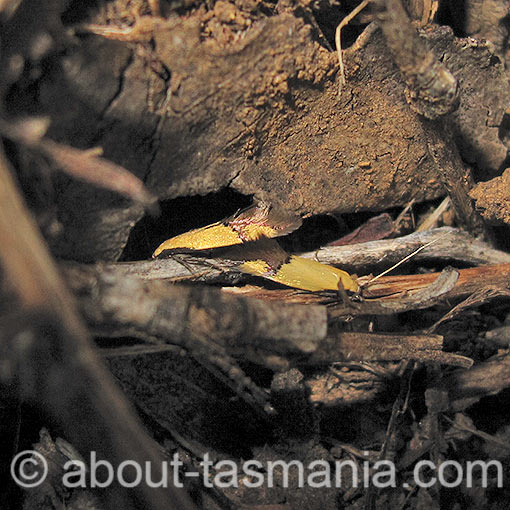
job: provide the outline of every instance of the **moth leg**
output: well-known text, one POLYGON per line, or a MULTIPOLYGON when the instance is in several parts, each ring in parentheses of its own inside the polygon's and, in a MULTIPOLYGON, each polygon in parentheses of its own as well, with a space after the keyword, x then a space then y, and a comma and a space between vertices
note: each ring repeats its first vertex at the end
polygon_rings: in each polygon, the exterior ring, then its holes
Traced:
POLYGON ((345 289, 341 280, 339 280, 338 287, 337 295, 339 299, 340 302, 346 306, 350 306, 350 299, 345 289))
POLYGON ((344 305, 347 309, 354 310, 359 310, 360 306, 359 302, 359 298, 357 294, 353 295, 349 295, 345 289, 341 281, 339 281, 337 294, 338 298, 338 301, 344 305))

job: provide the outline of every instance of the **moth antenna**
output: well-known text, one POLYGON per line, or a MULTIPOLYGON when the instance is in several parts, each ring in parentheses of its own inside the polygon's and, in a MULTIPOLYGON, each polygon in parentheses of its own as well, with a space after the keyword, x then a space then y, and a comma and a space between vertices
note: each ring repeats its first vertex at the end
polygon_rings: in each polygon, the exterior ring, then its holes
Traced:
POLYGON ((405 262, 429 246, 442 239, 449 234, 444 234, 437 238, 432 240, 418 248, 395 264, 378 275, 374 277, 363 285, 364 288, 369 285, 378 279, 387 274, 391 271, 405 262))

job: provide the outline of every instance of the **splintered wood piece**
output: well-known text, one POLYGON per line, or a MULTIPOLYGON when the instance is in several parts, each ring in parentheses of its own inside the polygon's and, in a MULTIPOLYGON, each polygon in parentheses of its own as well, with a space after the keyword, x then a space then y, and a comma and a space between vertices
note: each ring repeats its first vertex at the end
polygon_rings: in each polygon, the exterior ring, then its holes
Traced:
POLYGON ((265 346, 277 341, 289 351, 312 352, 327 333, 327 312, 325 307, 267 303, 262 301, 229 295, 215 288, 205 287, 178 286, 166 281, 146 281, 136 278, 113 278, 106 272, 92 279, 71 282, 72 288, 79 299, 81 310, 92 329, 101 335, 110 336, 130 336, 151 342, 166 342, 181 346, 192 351, 199 351, 209 346, 209 350, 226 349, 231 355, 246 345, 253 347, 260 342, 265 346))
POLYGON ((329 305, 329 316, 333 319, 339 319, 353 316, 370 315, 389 315, 407 311, 427 308, 437 303, 454 289, 460 272, 451 268, 447 268, 440 273, 435 273, 436 278, 427 285, 412 292, 401 293, 386 299, 366 299, 360 302, 343 302, 330 293, 303 294, 291 293, 282 294, 278 291, 266 291, 256 288, 241 289, 239 292, 261 298, 272 299, 285 297, 288 301, 308 303, 321 302, 329 305))
MULTIPOLYGON (((87 331, 75 309, 73 298, 65 286, 38 230, 19 194, 4 156, 0 150, 0 259, 4 276, 21 309, 4 319, 0 336, 0 355, 7 370, 2 371, 2 382, 6 384, 19 383, 20 397, 43 410, 52 417, 66 433, 67 438, 86 459, 91 451, 96 451, 98 456, 117 465, 124 460, 131 459, 143 466, 148 460, 159 477, 163 459, 155 442, 148 437, 128 402, 96 354, 87 331)), ((184 490, 175 488, 169 478, 167 488, 151 488, 144 484, 128 490, 114 486, 102 493, 106 507, 133 509, 143 506, 157 509, 194 508, 184 490)))
POLYGON ((350 233, 328 244, 328 246, 341 246, 361 243, 383 239, 390 236, 396 231, 391 216, 387 213, 383 213, 370 219, 350 233))
POLYGON ((314 258, 322 263, 340 265, 352 273, 365 274, 366 268, 375 268, 379 271, 390 267, 421 247, 428 244, 424 249, 414 255, 412 259, 413 263, 425 261, 457 261, 472 265, 491 264, 497 264, 510 262, 510 254, 493 248, 488 244, 477 240, 466 232, 450 227, 443 227, 432 230, 419 232, 392 239, 380 240, 345 246, 327 246, 313 252, 300 255, 306 258, 314 258))
POLYGON ((473 363, 472 359, 452 353, 443 352, 443 337, 438 335, 414 335, 380 334, 349 332, 343 332, 336 335, 332 335, 322 342, 320 346, 306 362, 313 364, 330 363, 334 361, 381 361, 404 360, 410 359, 425 362, 434 362, 466 368, 471 367, 473 363))
MULTIPOLYGON (((498 297, 510 297, 510 289, 506 289, 490 286, 482 288, 471 294, 442 317, 426 330, 427 333, 432 333, 437 329, 440 324, 449 320, 463 312, 464 310, 482 305, 498 297)), ((490 337, 487 332, 486 339, 490 337)))
MULTIPOLYGON (((339 303, 333 296, 322 293, 309 293, 283 289, 268 290, 260 287, 248 286, 237 288, 222 288, 224 292, 267 300, 284 301, 290 303, 312 304, 324 303, 329 304, 331 308, 330 313, 332 317, 340 318, 346 316, 369 314, 388 314, 399 313, 407 310, 423 308, 448 299, 468 298, 469 301, 458 306, 466 307, 475 306, 500 296, 507 297, 510 293, 510 263, 491 266, 482 266, 475 268, 457 270, 458 278, 454 286, 449 290, 432 295, 427 290, 439 277, 441 273, 432 273, 417 275, 407 275, 385 276, 363 290, 363 295, 366 301, 349 307, 339 303), (474 298, 469 299, 472 294, 474 298)), ((449 319, 456 313, 455 309, 433 326, 431 331, 442 322, 449 319)))
MULTIPOLYGON (((457 229, 445 227, 429 231, 412 234, 394 239, 375 241, 354 245, 321 248, 317 251, 301 254, 301 257, 314 259, 324 264, 338 265, 352 274, 371 268, 385 269, 425 244, 430 244, 414 256, 413 261, 434 260, 456 260, 460 262, 472 264, 489 264, 510 263, 510 254, 502 251, 493 249, 488 245, 457 229)), ((239 265, 244 259, 238 256, 232 258, 237 260, 218 259, 210 252, 205 252, 203 256, 182 254, 167 258, 143 261, 89 265, 70 263, 61 263, 62 268, 69 281, 93 278, 100 272, 107 272, 113 277, 122 277, 135 276, 144 280, 169 279, 178 282, 183 280, 226 285, 236 284, 246 278, 239 272, 239 265)), ((292 291, 275 291, 274 296, 287 296, 296 302, 309 302, 315 299, 309 295, 292 291)), ((260 290, 267 298, 271 298, 266 291, 260 290)))
MULTIPOLYGON (((485 287, 498 287, 502 289, 510 289, 510 263, 487 266, 483 266, 458 270, 459 276, 458 280, 454 288, 446 294, 445 298, 464 297, 477 291, 485 287)), ((368 298, 395 296, 396 294, 412 292, 427 287, 438 277, 439 273, 429 273, 427 274, 386 276, 364 289, 364 296, 368 298)))
POLYGON ((451 201, 449 197, 445 197, 439 206, 438 206, 420 223, 416 229, 416 232, 421 232, 430 230, 437 227, 437 225, 442 215, 449 209, 451 205, 451 201))
POLYGON ((470 233, 478 236, 483 234, 486 240, 490 240, 492 236, 490 229, 486 226, 482 217, 475 208, 474 200, 468 195, 474 186, 474 179, 470 169, 464 165, 456 145, 453 127, 449 119, 442 119, 432 120, 422 119, 422 125, 427 138, 428 151, 437 168, 439 177, 450 198, 459 223, 467 228, 470 233))
MULTIPOLYGON (((161 281, 143 281, 136 278, 112 279, 105 275, 97 280, 74 288, 80 300, 81 309, 92 329, 99 334, 112 337, 133 336, 149 342, 171 343, 187 349, 193 354, 220 353, 261 364, 275 370, 283 370, 294 364, 328 364, 340 361, 350 361, 414 359, 424 361, 433 361, 465 367, 472 363, 468 358, 442 352, 442 337, 435 335, 375 335, 363 333, 342 333, 338 335, 328 330, 328 315, 324 306, 271 303, 230 295, 213 288, 201 287, 180 287, 161 281)), ((451 275, 446 274, 439 278, 439 286, 444 285, 451 275)))
POLYGON ((441 387, 448 391, 450 402, 450 409, 456 412, 460 411, 475 403, 484 397, 496 394, 510 386, 510 356, 505 356, 499 358, 486 361, 478 364, 469 370, 456 372, 441 381, 441 387))
POLYGON ((412 24, 400 0, 378 0, 378 4, 382 8, 378 14, 378 19, 387 44, 393 55, 395 62, 400 70, 408 86, 406 93, 407 99, 411 107, 419 114, 430 119, 436 119, 451 112, 457 108, 459 103, 458 81, 446 67, 428 48, 425 43, 419 36, 416 29, 412 24))

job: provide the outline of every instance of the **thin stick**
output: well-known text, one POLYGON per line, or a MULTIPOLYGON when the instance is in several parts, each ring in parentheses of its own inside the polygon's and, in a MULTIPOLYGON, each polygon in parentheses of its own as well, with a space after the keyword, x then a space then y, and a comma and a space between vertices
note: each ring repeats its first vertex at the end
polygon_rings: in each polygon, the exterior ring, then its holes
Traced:
POLYGON ((342 89, 346 82, 343 61, 342 55, 341 40, 341 30, 365 8, 372 0, 363 0, 353 11, 344 18, 342 20, 337 27, 335 33, 335 43, 338 57, 340 73, 340 79, 338 95, 341 96, 342 89))
POLYGON ((483 235, 486 241, 490 242, 493 236, 489 226, 485 224, 484 220, 476 209, 473 200, 469 194, 474 185, 474 180, 470 168, 465 166, 460 155, 455 142, 454 127, 449 119, 428 120, 422 117, 421 122, 427 141, 428 151, 437 169, 439 178, 450 199, 458 221, 472 234, 476 236, 483 235))
MULTIPOLYGON (((415 198, 412 198, 402 211, 395 220, 394 222, 394 226, 395 230, 398 230, 405 216, 412 208, 416 200, 415 198)), ((413 227, 415 223, 414 219, 414 215, 411 210, 411 216, 413 227)))
POLYGON ((446 212, 451 205, 451 201, 448 195, 435 210, 416 228, 416 232, 420 232, 432 229, 432 228, 436 227, 439 219, 444 212, 446 212))

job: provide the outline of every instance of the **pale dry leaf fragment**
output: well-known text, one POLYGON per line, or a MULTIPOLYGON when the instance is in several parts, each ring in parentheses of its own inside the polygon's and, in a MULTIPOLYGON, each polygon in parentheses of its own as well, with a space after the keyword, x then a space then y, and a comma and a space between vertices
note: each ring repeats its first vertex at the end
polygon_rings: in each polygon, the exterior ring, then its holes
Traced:
POLYGON ((99 156, 94 152, 77 149, 45 139, 41 142, 40 147, 61 169, 73 177, 119 193, 132 199, 142 205, 153 214, 157 216, 159 208, 157 200, 147 189, 141 180, 123 167, 99 156))
POLYGON ((146 187, 143 181, 123 167, 102 157, 102 148, 96 148, 85 150, 78 149, 56 142, 44 137, 49 126, 49 118, 30 118, 15 122, 7 122, 0 119, 0 134, 14 141, 41 152, 48 157, 63 171, 72 177, 118 193, 127 197, 134 201, 139 203, 153 215, 159 214, 159 206, 156 198, 146 187))
POLYGON ((341 30, 353 19, 369 4, 371 0, 363 0, 352 12, 343 19, 337 27, 335 33, 335 42, 339 65, 339 71, 340 73, 338 94, 340 97, 343 87, 346 83, 343 61, 341 43, 341 30))

